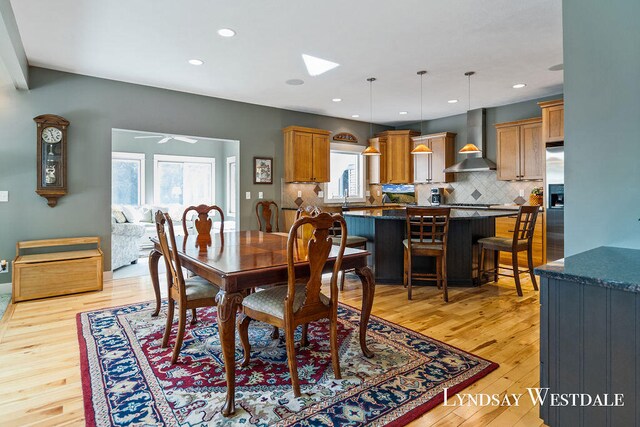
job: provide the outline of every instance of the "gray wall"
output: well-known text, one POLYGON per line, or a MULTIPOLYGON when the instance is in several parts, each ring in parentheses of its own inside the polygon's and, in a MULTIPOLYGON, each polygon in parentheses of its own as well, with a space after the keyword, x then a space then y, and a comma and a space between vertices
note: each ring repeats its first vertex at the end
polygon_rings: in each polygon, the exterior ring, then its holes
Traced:
POLYGON ((565 192, 568 201, 565 210, 565 255, 570 255, 603 245, 640 248, 640 168, 638 164, 640 157, 640 25, 637 20, 640 15, 640 0, 563 0, 565 91, 565 192))
MULTIPOLYGON (((486 112, 487 158, 496 161, 496 132, 494 126, 495 124, 537 117, 541 117, 541 110, 537 103, 543 101, 563 98, 562 94, 542 98, 508 105, 486 108, 486 112)), ((466 144, 467 133, 466 132, 466 114, 457 115, 425 121, 423 121, 423 134, 429 134, 447 131, 457 133, 456 140, 456 152, 466 144)), ((420 130, 420 123, 416 122, 409 125, 399 126, 396 129, 409 129, 420 130)), ((464 160, 464 155, 456 154, 458 162, 464 160)))
MULTIPOLYGON (((266 199, 280 200, 283 171, 283 140, 281 128, 291 125, 311 126, 338 132, 345 131, 353 133, 366 145, 369 124, 359 122, 254 105, 36 68, 31 68, 31 90, 20 92, 11 87, 0 87, 0 190, 9 190, 10 202, 0 204, 0 258, 13 260, 16 241, 36 239, 90 235, 100 236, 105 254, 105 270, 110 268, 111 128, 144 130, 234 140, 240 140, 240 202, 241 228, 248 229, 256 227, 253 211, 258 191, 263 191, 266 199), (35 125, 32 118, 45 113, 58 114, 70 120, 68 149, 69 153, 69 194, 59 200, 57 208, 48 207, 45 199, 35 194, 36 180, 36 156, 35 125), (254 155, 274 157, 274 185, 253 185, 252 163, 254 155), (244 191, 252 191, 252 200, 244 199, 244 191)), ((10 274, 2 274, 0 283, 11 282, 10 274)))
POLYGON ((225 141, 213 139, 201 138, 195 145, 173 140, 163 144, 158 144, 156 139, 136 139, 135 136, 146 136, 146 134, 138 133, 115 129, 112 138, 112 152, 122 152, 145 153, 145 203, 159 205, 154 200, 154 154, 215 158, 215 204, 221 207, 226 213, 226 156, 237 156, 239 151, 238 142, 234 141, 225 141))

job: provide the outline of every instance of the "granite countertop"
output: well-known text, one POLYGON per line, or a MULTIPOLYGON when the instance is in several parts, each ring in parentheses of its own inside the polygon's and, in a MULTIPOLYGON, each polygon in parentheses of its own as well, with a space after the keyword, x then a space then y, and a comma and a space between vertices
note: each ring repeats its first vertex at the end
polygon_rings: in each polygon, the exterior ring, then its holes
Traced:
MULTIPOLYGON (((370 205, 354 204, 356 203, 348 205, 348 210, 355 210, 374 209, 389 208, 404 207, 404 205, 398 204, 374 205, 370 205)), ((324 205, 318 205, 318 207, 323 208, 342 208, 342 204, 328 204, 324 205)), ((296 211, 300 208, 296 207, 282 207, 281 210, 294 210, 296 211)))
POLYGON ((640 292, 640 250, 611 247, 600 247, 559 260, 542 266, 535 269, 535 273, 541 276, 555 279, 566 280, 588 285, 592 285, 632 292, 640 292))
MULTIPOLYGON (((511 216, 515 213, 511 210, 481 209, 476 210, 467 208, 463 209, 451 208, 450 220, 462 220, 479 219, 511 216)), ((379 209, 374 209, 353 210, 342 213, 345 216, 372 217, 376 219, 385 220, 406 220, 406 213, 405 209, 379 209)))

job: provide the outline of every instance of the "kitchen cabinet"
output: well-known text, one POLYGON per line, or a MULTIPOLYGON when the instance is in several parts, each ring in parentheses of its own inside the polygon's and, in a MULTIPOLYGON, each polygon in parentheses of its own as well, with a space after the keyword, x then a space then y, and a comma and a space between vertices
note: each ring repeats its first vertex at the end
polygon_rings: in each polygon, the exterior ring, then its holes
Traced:
POLYGON ((330 131, 319 129, 294 126, 290 126, 284 129, 283 128, 285 148, 285 182, 329 182, 330 178, 330 146, 329 137, 330 131))
POLYGON ((538 103, 542 110, 542 139, 544 143, 560 142, 564 141, 564 99, 548 101, 538 103))
MULTIPOLYGON (((534 234, 532 242, 533 263, 535 267, 546 263, 545 248, 545 235, 544 231, 545 227, 545 217, 544 212, 539 212, 534 230, 534 234)), ((501 237, 512 238, 514 232, 517 214, 511 217, 501 217, 495 219, 496 237, 501 237)), ((518 253, 518 263, 520 269, 526 269, 528 265, 527 254, 526 250, 518 253)), ((511 253, 505 252, 500 252, 500 256, 499 263, 505 265, 512 266, 512 262, 511 253)))
POLYGON ((419 136, 413 138, 412 149, 419 144, 424 144, 432 150, 432 154, 424 155, 413 155, 414 183, 446 183, 455 181, 453 173, 444 173, 444 169, 451 166, 455 163, 455 142, 456 134, 449 132, 419 136))
POLYGON ((536 118, 512 122, 496 124, 497 140, 497 180, 542 180, 544 176, 545 160, 545 145, 542 139, 542 120, 536 118))
POLYGON ((377 137, 369 141, 381 152, 381 156, 372 156, 369 163, 370 168, 369 177, 369 182, 373 184, 384 184, 388 183, 397 184, 413 183, 413 161, 411 151, 413 147, 412 138, 420 134, 418 132, 409 130, 397 130, 395 131, 385 131, 377 135, 377 137))

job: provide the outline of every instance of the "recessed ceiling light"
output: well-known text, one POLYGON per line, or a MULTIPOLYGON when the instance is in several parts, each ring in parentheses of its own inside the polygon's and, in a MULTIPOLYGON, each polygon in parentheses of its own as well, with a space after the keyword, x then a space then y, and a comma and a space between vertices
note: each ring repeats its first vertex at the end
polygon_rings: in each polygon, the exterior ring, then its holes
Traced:
POLYGON ((236 32, 233 30, 229 28, 222 28, 217 31, 218 34, 223 37, 232 37, 236 35, 236 32))
POLYGON ((561 63, 552 66, 547 69, 550 71, 559 71, 563 70, 563 63, 561 63))
POLYGON ((333 98, 332 101, 335 102, 340 102, 343 100, 340 98, 333 98))
POLYGON ((304 84, 304 81, 300 79, 290 79, 285 82, 285 83, 289 85, 293 85, 295 86, 304 84))
POLYGON ((458 101, 458 99, 453 99, 446 101, 451 104, 457 103, 458 101))
POLYGON ((308 72, 310 76, 317 76, 322 74, 326 72, 339 66, 340 64, 330 61, 312 56, 310 55, 302 54, 302 57, 308 72))
POLYGON ((204 64, 204 61, 197 59, 192 59, 188 60, 188 63, 192 65, 199 66, 204 64))
POLYGON ((409 113, 406 111, 400 111, 399 114, 402 115, 406 115, 409 113))
POLYGON ((522 83, 517 83, 519 84, 515 84, 512 86, 514 89, 518 89, 526 87, 526 84, 522 83))
POLYGON ((354 114, 350 116, 353 118, 358 118, 361 116, 358 114, 354 114))

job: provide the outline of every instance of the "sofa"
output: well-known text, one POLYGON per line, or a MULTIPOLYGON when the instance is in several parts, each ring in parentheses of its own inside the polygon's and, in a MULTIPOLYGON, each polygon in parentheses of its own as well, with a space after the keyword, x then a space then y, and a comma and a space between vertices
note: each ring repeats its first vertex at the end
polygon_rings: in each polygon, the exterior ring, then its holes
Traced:
MULTIPOLYGON (((112 210, 112 270, 136 262, 142 251, 153 248, 153 244, 150 239, 156 236, 155 215, 157 211, 169 212, 176 235, 184 235, 181 219, 183 210, 181 206, 162 207, 146 205, 141 206, 113 205, 112 210)), ((190 219, 188 229, 190 233, 193 226, 190 219)))

